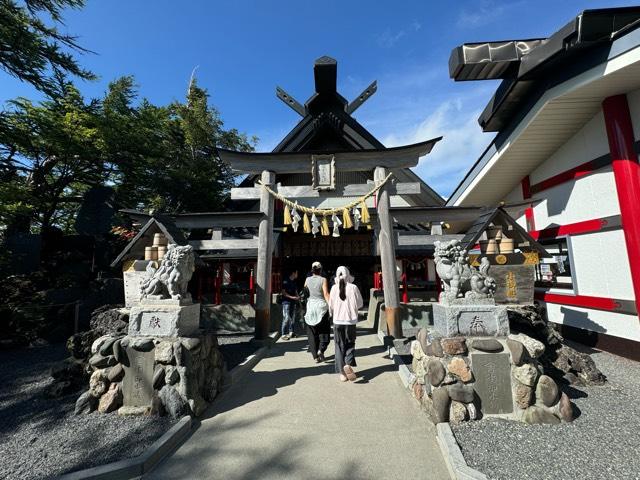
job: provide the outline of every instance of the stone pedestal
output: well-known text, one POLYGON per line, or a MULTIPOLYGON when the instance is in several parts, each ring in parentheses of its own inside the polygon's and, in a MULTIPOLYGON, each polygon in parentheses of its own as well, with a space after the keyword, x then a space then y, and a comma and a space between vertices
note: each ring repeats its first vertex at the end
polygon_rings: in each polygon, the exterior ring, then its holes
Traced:
POLYGON ((144 300, 138 305, 133 307, 130 312, 129 328, 128 332, 130 336, 154 336, 158 337, 173 336, 188 336, 197 333, 200 325, 200 304, 194 304, 189 301, 173 300, 144 300))
POLYGON ((480 336, 484 337, 491 336, 507 336, 510 332, 506 306, 483 304, 453 304, 445 305, 441 303, 433 304, 434 329, 444 337, 463 336, 467 337, 480 336))

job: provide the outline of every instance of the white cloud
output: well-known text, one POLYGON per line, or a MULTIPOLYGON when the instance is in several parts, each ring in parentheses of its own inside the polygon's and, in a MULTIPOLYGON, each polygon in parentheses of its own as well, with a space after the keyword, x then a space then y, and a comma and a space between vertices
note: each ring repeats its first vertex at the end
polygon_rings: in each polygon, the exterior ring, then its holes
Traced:
POLYGON ((512 10, 522 5, 523 1, 501 3, 494 0, 481 0, 473 3, 472 9, 464 9, 460 12, 456 23, 459 28, 473 28, 487 25, 496 21, 505 14, 508 10, 512 10))
POLYGON ((394 33, 389 29, 386 29, 383 33, 379 35, 377 40, 379 45, 386 48, 390 48, 394 46, 400 39, 406 35, 406 33, 403 29, 394 33))

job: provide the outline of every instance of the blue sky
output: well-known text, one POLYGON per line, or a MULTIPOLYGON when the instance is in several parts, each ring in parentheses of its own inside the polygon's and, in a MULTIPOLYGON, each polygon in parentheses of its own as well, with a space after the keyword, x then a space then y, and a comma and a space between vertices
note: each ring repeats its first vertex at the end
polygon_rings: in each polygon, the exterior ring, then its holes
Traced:
MULTIPOLYGON (((80 44, 96 53, 81 56, 81 64, 101 76, 99 81, 78 83, 87 98, 102 95, 108 82, 122 75, 135 75, 141 95, 160 105, 184 97, 191 72, 195 67, 199 83, 210 91, 212 103, 220 110, 226 125, 260 138, 259 151, 271 150, 300 118, 274 96, 277 84, 304 103, 313 91, 312 65, 317 56, 328 55, 338 59, 338 84, 340 92, 350 101, 373 80, 378 80, 378 91, 354 116, 388 147, 444 135, 444 139, 414 170, 446 198, 494 136, 482 133, 476 119, 495 89, 497 82, 454 83, 448 76, 448 60, 451 48, 466 42, 547 37, 584 9, 631 5, 624 1, 561 0, 509 1, 487 0, 438 2, 434 1, 260 1, 256 0, 194 1, 88 0, 85 10, 67 12, 63 29, 79 37, 80 44)), ((0 71, 0 102, 19 96, 39 98, 33 89, 0 71)))

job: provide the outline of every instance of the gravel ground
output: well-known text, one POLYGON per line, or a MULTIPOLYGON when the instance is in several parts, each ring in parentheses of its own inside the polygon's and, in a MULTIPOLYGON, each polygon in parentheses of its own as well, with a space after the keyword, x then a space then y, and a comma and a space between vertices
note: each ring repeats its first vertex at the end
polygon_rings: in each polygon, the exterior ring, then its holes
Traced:
POLYGON ((225 360, 227 368, 227 371, 230 371, 236 366, 244 361, 249 356, 261 347, 251 340, 255 337, 253 333, 243 334, 226 334, 218 333, 218 340, 219 348, 225 360))
POLYGON ((139 455, 158 438, 170 428, 173 423, 169 418, 147 417, 121 417, 114 413, 73 416, 75 401, 80 392, 55 399, 46 399, 41 394, 52 381, 48 373, 52 364, 65 358, 68 354, 62 344, 0 353, 0 448, 0 479, 33 479, 52 478, 64 473, 107 463, 139 455))
POLYGON ((579 416, 572 423, 553 426, 541 425, 528 425, 503 420, 487 419, 476 422, 468 422, 452 428, 467 463, 492 479, 560 479, 571 478, 585 480, 598 478, 625 479, 640 479, 640 409, 637 401, 640 390, 640 363, 602 352, 592 354, 597 365, 610 381, 603 386, 565 388, 566 392, 580 411, 579 416))

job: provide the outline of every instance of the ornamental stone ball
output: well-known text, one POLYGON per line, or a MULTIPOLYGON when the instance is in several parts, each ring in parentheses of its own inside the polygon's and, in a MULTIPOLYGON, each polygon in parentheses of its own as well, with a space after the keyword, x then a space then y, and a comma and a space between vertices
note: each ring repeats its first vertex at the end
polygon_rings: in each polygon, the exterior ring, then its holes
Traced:
POLYGON ((188 245, 184 246, 170 244, 165 255, 162 260, 158 269, 154 268, 151 262, 147 267, 147 278, 141 282, 141 288, 142 298, 162 299, 187 300, 190 296, 187 291, 187 286, 192 276, 195 269, 195 258, 192 246, 188 245))

